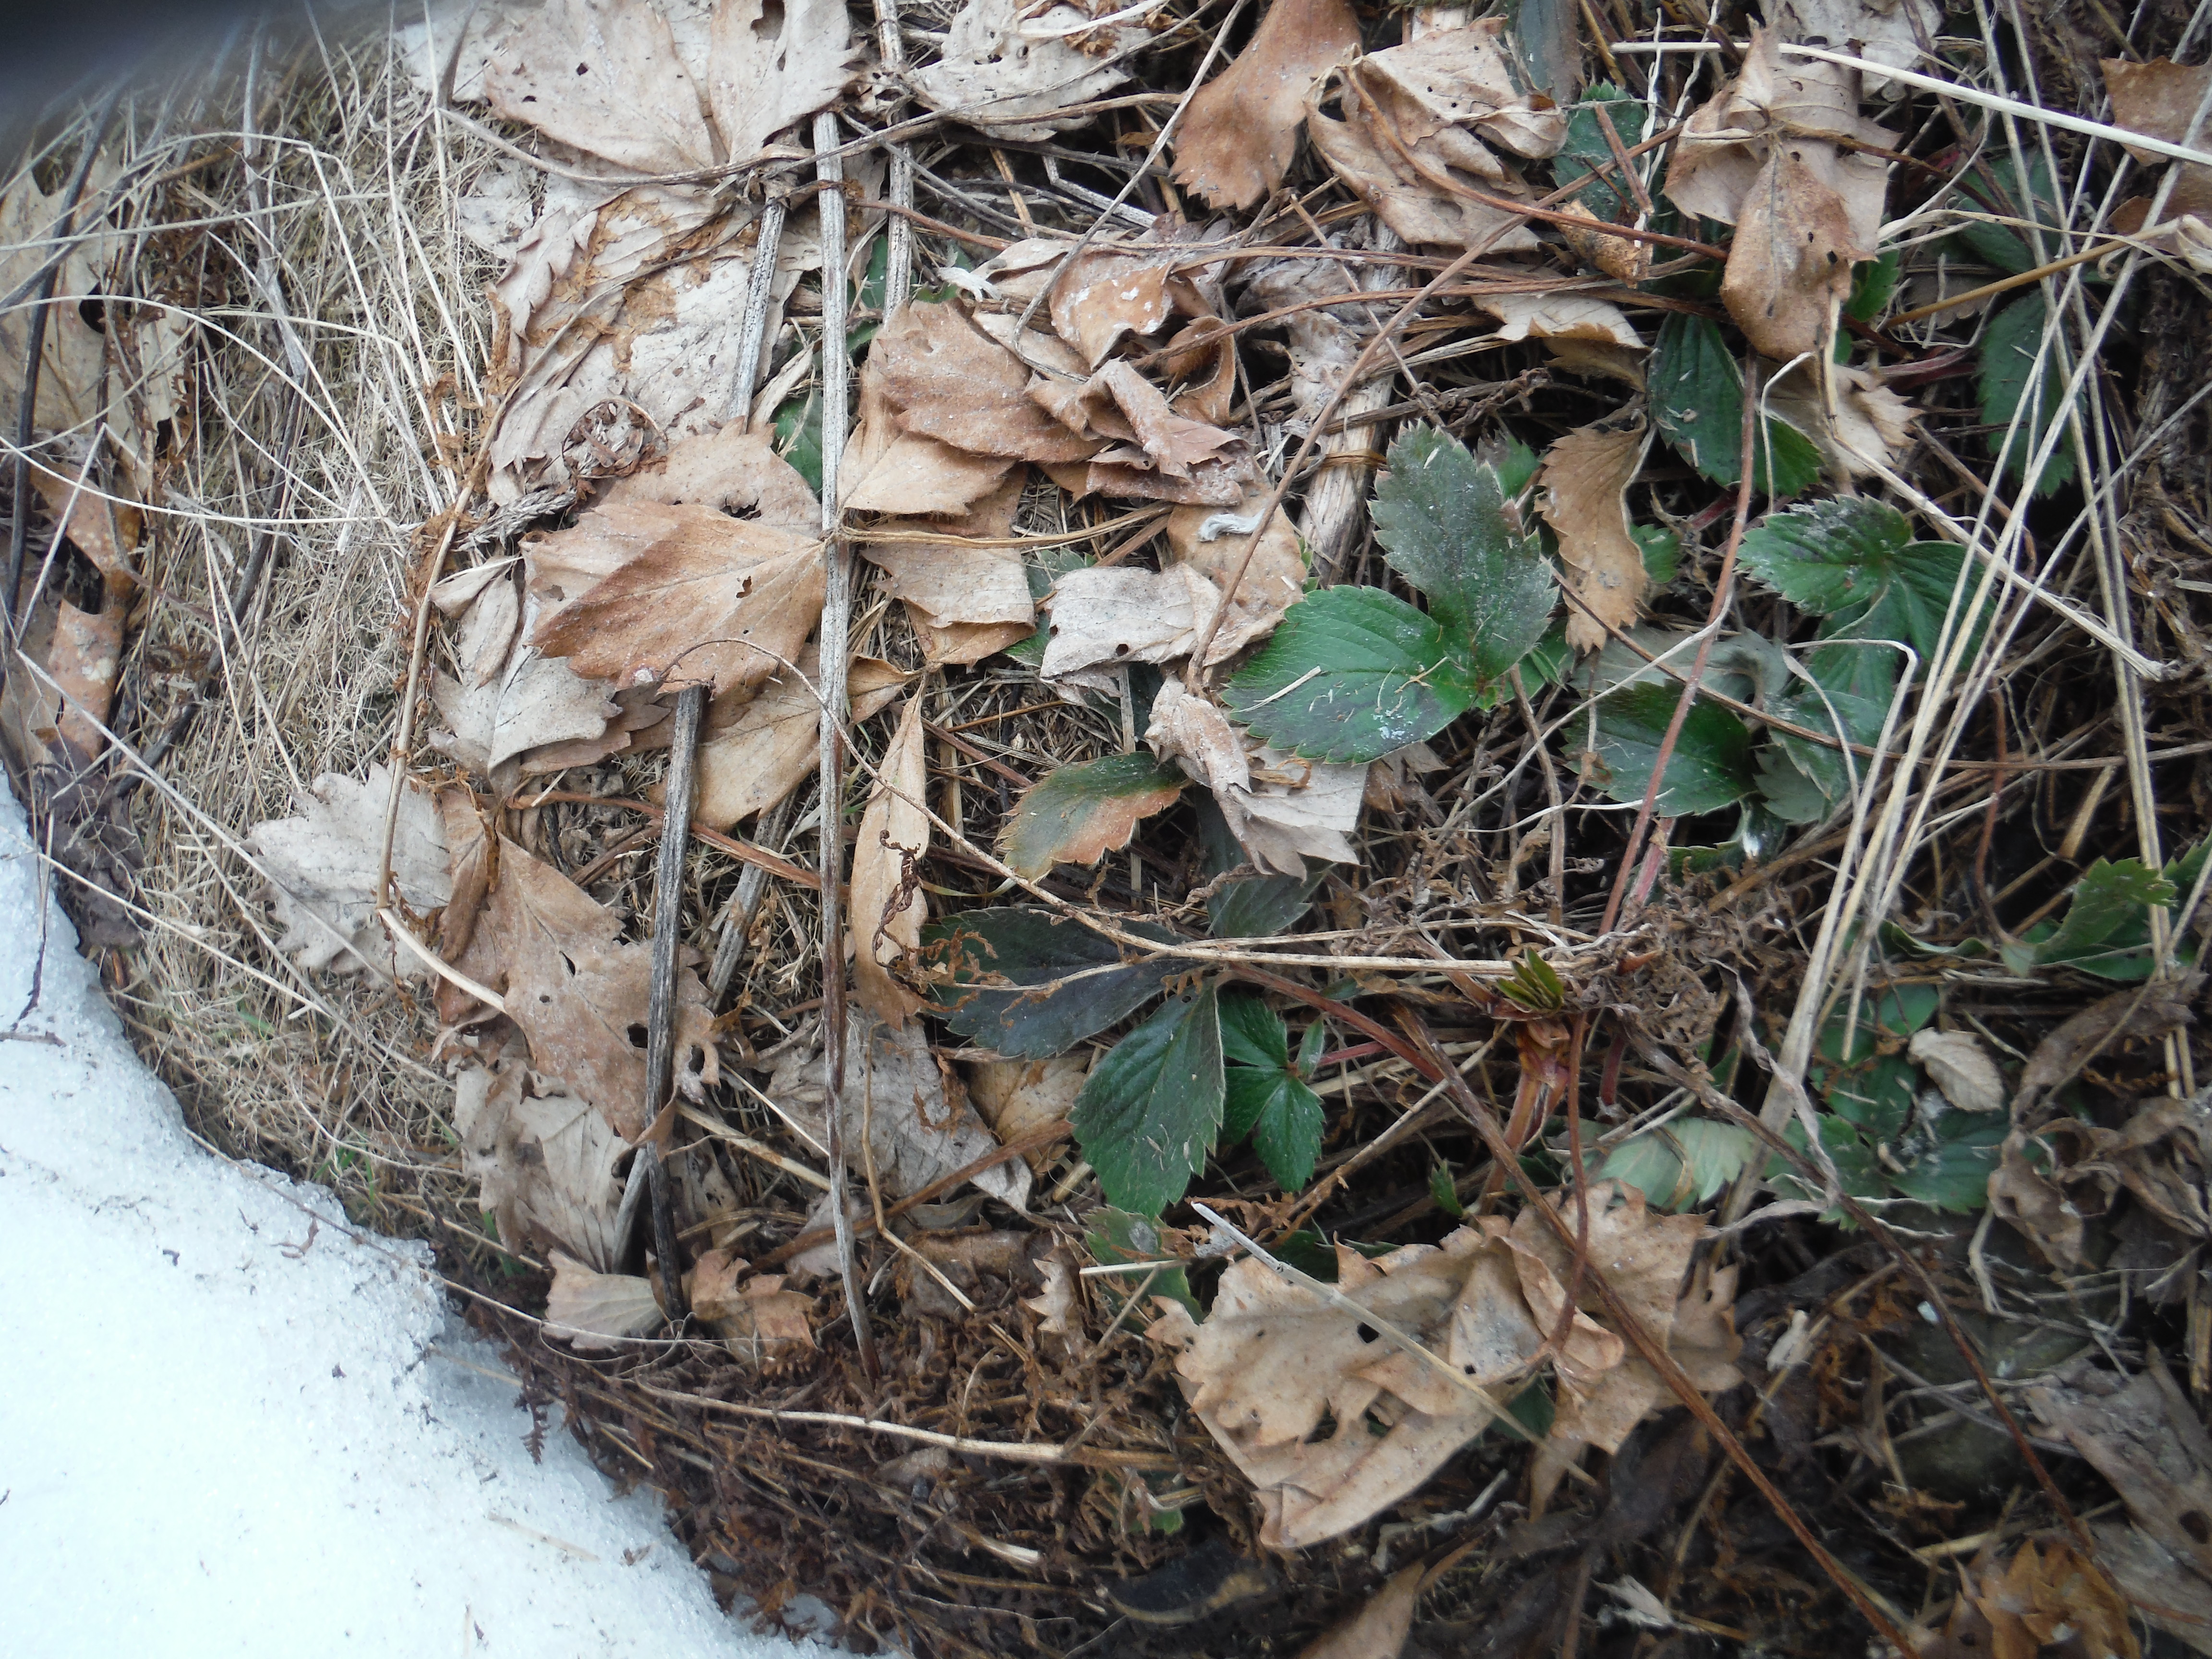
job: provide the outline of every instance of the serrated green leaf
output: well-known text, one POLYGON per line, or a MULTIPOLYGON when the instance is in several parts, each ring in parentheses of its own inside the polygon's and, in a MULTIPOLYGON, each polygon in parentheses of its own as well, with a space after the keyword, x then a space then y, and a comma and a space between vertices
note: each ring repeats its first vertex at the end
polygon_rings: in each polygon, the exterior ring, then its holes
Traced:
MULTIPOLYGON (((1616 135, 1626 149, 1638 142, 1645 115, 1642 100, 1611 83, 1599 82, 1585 89, 1582 102, 1570 107, 1567 137, 1553 163, 1555 182, 1564 187, 1612 161, 1613 152, 1598 120, 1597 106, 1607 105, 1616 135)), ((1601 222, 1620 223, 1622 205, 1632 199, 1615 175, 1610 174, 1584 188, 1576 198, 1601 222)))
POLYGON ((1245 878, 1222 884, 1206 899, 1212 937, 1218 939, 1255 939, 1277 936, 1300 920, 1311 907, 1314 897, 1327 878, 1328 866, 1311 867, 1307 877, 1284 875, 1245 878))
POLYGON ((1973 175, 1969 180, 1976 194, 1988 197, 1987 206, 2002 216, 2031 222, 2041 228, 2045 253, 2039 256, 2025 232, 2007 226, 1972 219, 1961 223, 1956 235, 1974 256, 2009 275, 2023 274, 2057 251, 2066 216, 2059 204, 2048 166, 2040 155, 2033 155, 2023 170, 2018 151, 2002 150, 1986 158, 1986 175, 1973 175))
POLYGON ((1630 538, 1637 544, 1646 576, 1655 589, 1671 584, 1679 574, 1682 541, 1678 532, 1663 526, 1631 526, 1630 538))
POLYGON ((1769 516, 1743 537, 1739 556, 1747 572, 1805 611, 1826 618, 1822 638, 1899 641, 1911 647, 1925 665, 1936 653, 1963 566, 1964 550, 1950 544, 1912 541, 1909 523, 1893 507, 1869 497, 1846 496, 1804 504, 1769 516))
MULTIPOLYGON (((2045 436, 2063 417, 2066 370, 2056 353, 2036 373, 2049 311, 2040 291, 2033 291, 2005 306, 1990 320, 1982 337, 1978 381, 1981 416, 1992 451, 2003 445, 2001 470, 2007 478, 2022 478, 2045 436), (2035 398, 2023 412, 2032 378, 2037 381, 2035 398), (2018 414, 2019 424, 2008 442, 2004 433, 2018 414)), ((2070 441, 2059 439, 2035 484, 2035 495, 2049 495, 2074 479, 2076 461, 2070 441)))
MULTIPOLYGON (((1226 1074, 1227 1110, 1231 1121, 1248 1124, 1255 1151, 1285 1193, 1299 1191, 1311 1177, 1317 1159, 1327 1116, 1320 1098, 1308 1085, 1287 1070, 1231 1066, 1226 1074)), ((1228 1138, 1236 1139, 1241 1132, 1232 1127, 1228 1138)))
POLYGON ((1788 751, 1777 742, 1760 749, 1758 757, 1757 787, 1770 811, 1785 823, 1796 826, 1823 822, 1831 811, 1831 800, 1820 784, 1796 766, 1788 751))
MULTIPOLYGON (((1719 809, 1751 793, 1756 785, 1751 762, 1752 737, 1740 719, 1717 704, 1699 701, 1689 709, 1668 763, 1655 806, 1662 817, 1681 817, 1719 809)), ((1680 695, 1673 685, 1633 684, 1609 695, 1597 702, 1596 754, 1602 774, 1589 780, 1615 801, 1640 802, 1650 783, 1662 744, 1680 695)))
POLYGON ((1377 588, 1345 586, 1325 589, 1291 606, 1257 656, 1229 682, 1223 695, 1230 711, 1269 743, 1311 760, 1364 763, 1433 735, 1468 708, 1474 690, 1464 671, 1454 659, 1439 622, 1377 588))
MULTIPOLYGON (((1099 1266, 1114 1266, 1163 1260, 1159 1218, 1106 1206, 1086 1215, 1085 1246, 1099 1266)), ((1143 1292, 1146 1298, 1164 1295, 1182 1303, 1194 1317, 1203 1318, 1205 1311, 1191 1290, 1186 1269, 1179 1266, 1158 1270, 1143 1292)), ((1146 1283, 1145 1274, 1102 1276, 1093 1281, 1097 1289, 1116 1304, 1135 1295, 1146 1283)))
POLYGON ((1316 1018, 1309 1024, 1301 1042, 1296 1062, 1296 1068, 1300 1077, 1310 1082, 1327 1048, 1328 1028, 1325 1019, 1316 1018))
POLYGON ((1911 1120, 1918 1078, 1917 1069, 1901 1054, 1887 1054, 1838 1075, 1828 1082, 1824 1095, 1828 1109, 1880 1143, 1898 1139, 1911 1120))
POLYGON ((1832 1066, 1856 1066, 1874 1055, 1881 1034, 1899 1039, 1910 1036, 1933 1020, 1940 1008, 1941 991, 1933 985, 1901 982, 1872 993, 1859 1000, 1855 1022, 1848 1002, 1836 1006, 1822 1027, 1815 1046, 1820 1058, 1832 1066))
POLYGON ((1109 1200, 1117 1207, 1154 1215, 1180 1199, 1209 1154, 1222 1126, 1225 1101, 1224 1068, 1217 989, 1212 984, 1171 999, 1095 1064, 1069 1115, 1069 1122, 1109 1200))
POLYGON ((1501 432, 1484 442, 1477 453, 1478 461, 1492 467, 1497 474, 1504 497, 1510 501, 1517 501, 1530 488, 1541 465, 1541 456, 1517 436, 1509 432, 1501 432))
POLYGON ((1621 1180, 1638 1188, 1650 1202, 1664 1209, 1677 1211, 1705 1203, 1736 1177, 1750 1159, 1758 1144, 1753 1133, 1737 1125, 1706 1119, 1686 1118, 1626 1139, 1610 1151, 1597 1172, 1599 1178, 1621 1180))
POLYGON ((1556 582, 1535 538, 1524 533, 1506 508, 1506 495, 1497 467, 1478 459, 1455 439, 1424 426, 1409 432, 1390 448, 1388 475, 1377 487, 1370 509, 1375 532, 1389 563, 1429 599, 1431 614, 1444 629, 1480 684, 1498 679, 1542 639, 1557 602, 1556 582))
POLYGON ((1881 315, 1896 292, 1901 265, 1901 254, 1893 247, 1882 252, 1877 259, 1858 263, 1854 266, 1852 290, 1844 307, 1846 315, 1857 322, 1872 325, 1881 315))
POLYGON ((2008 1125, 2000 1116, 1996 1120, 1953 1111, 1946 1114, 1935 1127, 1930 1145, 1924 1134, 1918 1145, 1909 1143, 1901 1170, 1889 1173, 1890 1184, 1902 1196, 1955 1212, 1972 1213, 1986 1207, 1988 1179, 1995 1170, 2008 1125))
MULTIPOLYGON (((1717 325, 1707 319, 1675 312, 1663 321, 1654 347, 1649 376, 1649 392, 1655 422, 1664 437, 1703 477, 1724 486, 1734 486, 1742 478, 1743 391, 1741 368, 1728 350, 1717 325)), ((1802 433, 1778 418, 1768 417, 1753 460, 1753 488, 1779 499, 1797 495, 1817 482, 1823 470, 1820 453, 1802 433)))
POLYGON ((1464 1215, 1464 1206, 1457 1194, 1455 1179, 1449 1163, 1440 1162, 1432 1169, 1430 1179, 1430 1192, 1432 1201, 1445 1213, 1456 1220, 1464 1215))
POLYGON ((1286 1023, 1257 994, 1243 991, 1230 991, 1220 995, 1219 1005, 1224 1060, 1248 1067, 1283 1068, 1291 1063, 1286 1023))
MULTIPOLYGON (((2023 974, 2039 966, 2063 965, 2117 980, 2132 980, 2148 974, 2148 908, 2172 905, 2177 896, 2177 885, 2162 872, 2153 872, 2139 860, 2130 859, 2112 862, 2100 858, 2077 882, 2065 915, 2055 929, 2033 943, 2003 947, 2007 963, 2023 974)), ((2190 856, 2202 858, 2202 848, 2190 856)))
POLYGON ((1181 769, 1143 752, 1113 756, 1053 771, 1025 792, 1016 804, 1001 838, 1001 853, 1008 866, 1031 880, 1045 876, 1055 862, 1094 863, 1107 852, 1126 846, 1139 820, 1175 803, 1188 780, 1181 769))
MULTIPOLYGON (((1049 1059, 1121 1020, 1161 991, 1165 981, 1187 969, 1173 959, 1129 963, 1121 947, 1069 919, 1031 906, 975 909, 925 925, 921 955, 935 1004, 955 1033, 1010 1059, 1049 1059)), ((1154 931, 1143 924, 1132 924, 1140 933, 1154 931)), ((1163 943, 1175 936, 1158 929, 1163 943)))
MULTIPOLYGON (((1843 743, 1872 748, 1879 739, 1893 692, 1894 653, 1885 650, 1855 647, 1829 647, 1814 657, 1833 669, 1850 665, 1845 659, 1853 653, 1878 665, 1874 672, 1858 676, 1851 684, 1880 695, 1817 682, 1772 700, 1769 708, 1776 716, 1843 743)), ((1863 784, 1869 771, 1869 759, 1777 729, 1776 744, 1788 757, 1795 770, 1812 782, 1825 799, 1821 815, 1848 800, 1854 778, 1863 784)))

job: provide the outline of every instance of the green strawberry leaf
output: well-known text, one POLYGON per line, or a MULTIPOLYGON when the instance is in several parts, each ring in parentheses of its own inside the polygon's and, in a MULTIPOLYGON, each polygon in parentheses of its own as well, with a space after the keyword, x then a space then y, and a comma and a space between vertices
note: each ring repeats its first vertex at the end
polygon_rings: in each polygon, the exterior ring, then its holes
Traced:
MULTIPOLYGON (((1742 477, 1743 387, 1741 368, 1728 350, 1717 325, 1707 319, 1674 312, 1662 325, 1652 354, 1649 379, 1653 418, 1662 434, 1701 474, 1718 485, 1735 486, 1742 477)), ((1818 481, 1823 470, 1820 453, 1802 433, 1778 418, 1768 417, 1753 458, 1753 488, 1781 499, 1801 494, 1818 481)))
MULTIPOLYGON (((1656 796, 1656 809, 1663 817, 1680 817, 1717 810, 1752 793, 1757 784, 1751 762, 1752 736, 1739 718, 1715 703, 1700 702, 1693 705, 1684 721, 1656 796)), ((1597 705, 1596 764, 1585 762, 1585 776, 1614 801, 1640 803, 1650 781, 1660 747, 1681 694, 1673 684, 1632 684, 1601 699, 1597 705)))
POLYGON ((1745 571, 1802 610, 1825 619, 1822 638, 1897 641, 1911 647, 1924 665, 1936 652, 1962 568, 1963 551, 1954 544, 1912 541, 1909 524, 1895 508, 1869 497, 1844 496, 1806 504, 1769 516, 1743 537, 1739 556, 1745 571))
POLYGON ((1610 1150, 1595 1173, 1598 1178, 1620 1180, 1638 1188, 1650 1202, 1663 1209, 1679 1211, 1706 1203, 1740 1174, 1759 1145, 1749 1129, 1712 1120, 1685 1118, 1627 1139, 1610 1150))
POLYGON ((1431 613, 1457 645, 1478 685, 1498 680, 1542 639, 1557 602, 1556 582, 1535 538, 1525 533, 1506 505, 1508 498, 1496 465, 1476 459, 1462 444, 1430 427, 1413 429, 1390 448, 1388 473, 1376 489, 1370 510, 1376 535, 1390 564, 1429 599, 1431 613))
POLYGON ((1052 771, 1019 797, 1001 836, 1001 853, 1009 866, 1032 880, 1044 876, 1056 862, 1094 863, 1107 852, 1126 846, 1139 820, 1175 803, 1188 780, 1179 768, 1158 761, 1148 750, 1111 756, 1052 771))
MULTIPOLYGON (((1164 1259, 1159 1218, 1105 1206, 1087 1215, 1085 1246, 1099 1266, 1157 1261, 1164 1259)), ((1169 1297, 1182 1304, 1194 1317, 1203 1318, 1206 1312, 1191 1290, 1186 1270, 1179 1266, 1158 1270, 1144 1292, 1146 1301, 1154 1295, 1169 1297)), ((1093 1284, 1116 1304, 1133 1296, 1146 1282, 1144 1273, 1095 1278, 1093 1284)))
MULTIPOLYGON (((1012 907, 970 910, 925 925, 921 956, 933 984, 933 1000, 955 1033, 1009 1059, 1049 1059, 1121 1020, 1160 992, 1167 981, 1186 969, 1173 960, 1128 963, 1121 947, 1073 921, 1039 908, 1012 907)), ((1173 942, 1173 934, 1157 929, 1162 942, 1173 942)), ((1141 934, 1155 931, 1144 924, 1131 924, 1141 934)))
POLYGON ((1474 690, 1465 670, 1455 660, 1440 622, 1378 588, 1346 586, 1325 589, 1293 605, 1253 660, 1228 683, 1223 696, 1229 710, 1268 743, 1311 760, 1364 763, 1433 735, 1468 708, 1474 690))
POLYGON ((1076 1136, 1111 1205, 1154 1215, 1181 1198, 1209 1154, 1222 1125, 1226 1095, 1218 991, 1212 984, 1173 997, 1095 1064, 1068 1117, 1076 1136))
MULTIPOLYGON (((1991 429, 1988 440, 1994 451, 2001 445, 2003 476, 2014 480, 2023 477, 2045 434, 2063 417, 2066 370, 2056 354, 2043 363, 2039 380, 2036 372, 2049 313, 2041 292, 2033 290, 2001 309, 1984 330, 1978 381, 1983 425, 1991 429), (2023 411, 2032 379, 2037 381, 2033 402, 2023 411), (2019 425, 2007 442, 2005 433, 2018 415, 2019 425)), ((2035 494, 2048 495, 2073 480, 2076 462, 2071 441, 2062 438, 2056 445, 2035 485, 2035 494)))

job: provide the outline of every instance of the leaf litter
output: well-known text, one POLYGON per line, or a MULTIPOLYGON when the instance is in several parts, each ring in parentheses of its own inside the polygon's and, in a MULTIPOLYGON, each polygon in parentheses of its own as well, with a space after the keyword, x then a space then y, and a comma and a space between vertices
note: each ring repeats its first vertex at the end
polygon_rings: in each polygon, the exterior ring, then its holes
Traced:
POLYGON ((1535 1653, 1641 1630, 1774 1644, 2137 1650, 2140 1624, 2201 1648, 2207 1152, 2192 1005, 2205 862, 2198 734, 2203 477, 2202 68, 2163 9, 2093 46, 1905 3, 1819 0, 1695 29, 1644 10, 1122 7, 562 0, 431 17, 284 70, 276 147, 236 147, 235 88, 210 79, 176 172, 136 103, 108 130, 63 114, 0 198, 17 299, 0 333, 23 432, 21 637, 0 726, 86 926, 157 1058, 260 1104, 239 1133, 337 1186, 366 1220, 428 1227, 525 1375, 627 1473, 649 1467, 724 1588, 772 1617, 796 1583, 838 1598, 841 1641, 916 1652, 1131 1650, 1535 1653), (435 127, 440 165, 380 119, 319 126, 330 76, 344 106, 435 127), (651 857, 682 806, 690 848, 659 883, 651 857))

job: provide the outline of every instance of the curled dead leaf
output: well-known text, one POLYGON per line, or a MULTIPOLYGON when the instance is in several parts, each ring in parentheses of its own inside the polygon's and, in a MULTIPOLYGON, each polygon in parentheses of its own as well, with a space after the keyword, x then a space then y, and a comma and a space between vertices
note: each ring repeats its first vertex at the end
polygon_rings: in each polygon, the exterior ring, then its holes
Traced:
POLYGON ((1544 455, 1540 512, 1557 533, 1560 557, 1569 569, 1568 584, 1582 605, 1569 609, 1565 635, 1574 649, 1588 652, 1605 645, 1613 629, 1626 630, 1638 619, 1649 584, 1639 547, 1631 535, 1626 492, 1641 468, 1651 439, 1648 427, 1639 419, 1634 426, 1611 433, 1596 427, 1581 428, 1557 439, 1544 455))
POLYGON ((849 947, 854 959, 854 994, 860 1006, 896 1028, 926 1005, 892 975, 889 969, 918 949, 928 905, 919 886, 919 863, 929 848, 932 826, 922 806, 927 781, 920 697, 909 696, 884 758, 860 824, 852 870, 849 947))
POLYGON ((1281 184, 1292 160, 1307 98, 1323 76, 1359 46, 1358 20, 1346 0, 1282 0, 1268 9, 1250 40, 1231 64, 1194 96, 1176 137, 1175 178, 1216 208, 1247 209, 1281 184))

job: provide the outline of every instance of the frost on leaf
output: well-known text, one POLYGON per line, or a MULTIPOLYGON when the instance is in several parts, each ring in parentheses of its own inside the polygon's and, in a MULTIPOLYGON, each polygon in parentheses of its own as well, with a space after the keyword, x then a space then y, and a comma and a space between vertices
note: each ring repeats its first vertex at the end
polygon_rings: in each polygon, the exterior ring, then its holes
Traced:
MULTIPOLYGON (((388 768, 375 763, 363 781, 330 773, 316 777, 293 817, 263 822, 249 830, 246 841, 271 878, 266 891, 283 933, 276 946, 307 969, 354 973, 370 963, 386 973, 413 976, 424 971, 412 954, 399 956, 374 915, 384 814, 392 781, 388 768)), ((392 856, 392 888, 404 905, 420 913, 447 904, 453 893, 447 841, 434 790, 410 778, 403 787, 392 856)))

